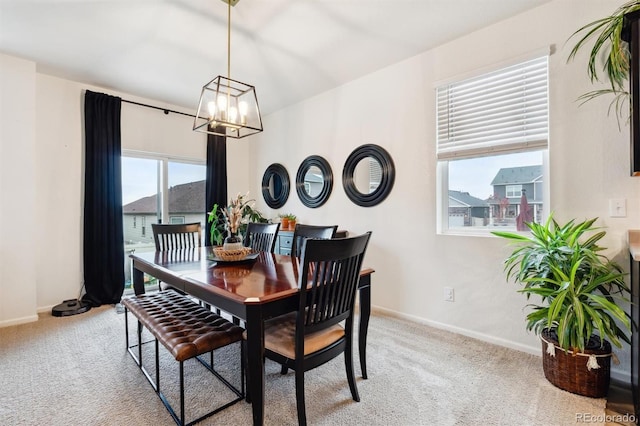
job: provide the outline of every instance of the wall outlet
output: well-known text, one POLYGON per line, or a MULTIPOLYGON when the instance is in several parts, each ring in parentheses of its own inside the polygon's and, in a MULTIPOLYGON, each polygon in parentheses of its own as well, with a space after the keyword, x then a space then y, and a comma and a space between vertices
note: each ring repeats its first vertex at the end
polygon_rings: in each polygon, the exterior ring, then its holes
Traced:
POLYGON ((446 301, 453 302, 454 300, 454 289, 451 287, 444 287, 444 300, 446 301))

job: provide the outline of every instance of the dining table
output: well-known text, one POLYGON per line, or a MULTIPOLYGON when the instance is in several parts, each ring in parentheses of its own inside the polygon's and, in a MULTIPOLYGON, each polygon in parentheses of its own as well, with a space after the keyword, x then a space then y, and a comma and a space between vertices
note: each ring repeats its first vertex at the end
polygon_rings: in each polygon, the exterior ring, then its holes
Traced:
MULTIPOLYGON (((216 257, 212 247, 192 248, 131 254, 133 286, 136 295, 143 294, 145 290, 145 273, 242 321, 246 330, 248 382, 247 388, 252 408, 254 425, 262 425, 264 421, 264 324, 267 319, 298 310, 298 292, 299 272, 302 268, 297 257, 266 252, 253 253, 240 261, 226 262, 216 257)), ((362 377, 367 379, 366 358, 366 340, 371 307, 371 276, 374 270, 368 267, 361 270, 358 288, 359 321, 358 330, 358 348, 362 377)))

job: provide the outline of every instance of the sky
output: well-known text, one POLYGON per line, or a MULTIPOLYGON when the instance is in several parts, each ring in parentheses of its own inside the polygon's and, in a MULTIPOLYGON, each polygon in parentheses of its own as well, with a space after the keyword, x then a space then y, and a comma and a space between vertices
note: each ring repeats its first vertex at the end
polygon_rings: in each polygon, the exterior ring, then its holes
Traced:
MULTIPOLYGON (((123 206, 124 205, 144 197, 156 194, 158 189, 158 184, 157 179, 160 160, 129 157, 122 156, 122 163, 123 206)), ((184 183, 205 180, 206 166, 174 162, 169 162, 169 187, 184 183)))

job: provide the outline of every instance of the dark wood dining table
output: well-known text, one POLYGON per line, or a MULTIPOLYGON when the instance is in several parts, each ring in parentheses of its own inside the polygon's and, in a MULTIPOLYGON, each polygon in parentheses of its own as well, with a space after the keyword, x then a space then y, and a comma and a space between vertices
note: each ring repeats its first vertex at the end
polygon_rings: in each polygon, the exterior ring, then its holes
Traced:
MULTIPOLYGON (((144 273, 149 275, 232 315, 244 321, 247 335, 248 369, 249 378, 248 389, 251 399, 254 425, 262 425, 264 417, 264 320, 294 311, 297 307, 299 261, 296 257, 265 252, 258 253, 255 259, 238 262, 223 262, 212 260, 213 252, 211 246, 162 252, 135 253, 130 255, 133 268, 133 284, 135 295, 144 293, 144 273)), ((366 338, 371 306, 371 276, 374 270, 370 268, 362 268, 358 290, 360 315, 358 344, 362 377, 367 379, 366 362, 366 338)))

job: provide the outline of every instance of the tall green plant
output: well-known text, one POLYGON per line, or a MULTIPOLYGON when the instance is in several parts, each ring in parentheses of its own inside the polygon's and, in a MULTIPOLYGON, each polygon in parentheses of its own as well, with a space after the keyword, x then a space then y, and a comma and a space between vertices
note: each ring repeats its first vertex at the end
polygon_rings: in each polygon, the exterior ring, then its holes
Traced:
POLYGON ((527 295, 527 301, 533 295, 540 297, 540 303, 528 304, 533 309, 527 316, 527 329, 539 334, 544 330, 556 331, 559 346, 566 350, 584 351, 586 342, 595 334, 621 348, 621 341, 630 342, 624 330, 618 326, 617 319, 628 331, 630 324, 628 316, 618 303, 629 299, 624 296, 629 292, 622 268, 599 252, 604 249, 597 244, 607 233, 593 226, 596 218, 577 223, 573 220, 563 225, 558 224, 552 216, 543 224, 526 223, 531 232, 530 235, 496 231, 492 234, 508 239, 517 246, 504 262, 507 280, 512 279, 524 287, 518 291, 527 295), (583 241, 584 237, 591 232, 595 233, 583 241))

